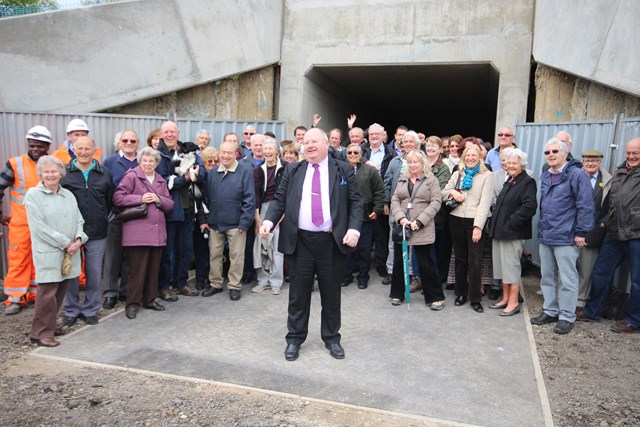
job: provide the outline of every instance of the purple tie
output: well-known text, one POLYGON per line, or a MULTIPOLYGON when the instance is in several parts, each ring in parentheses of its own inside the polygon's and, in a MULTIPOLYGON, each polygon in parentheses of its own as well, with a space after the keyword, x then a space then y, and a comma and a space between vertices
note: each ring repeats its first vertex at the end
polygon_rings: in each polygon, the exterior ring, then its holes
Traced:
POLYGON ((314 171, 312 180, 311 197, 312 219, 313 224, 317 226, 317 227, 321 227, 324 221, 323 217, 322 204, 320 177, 319 164, 313 164, 314 171))

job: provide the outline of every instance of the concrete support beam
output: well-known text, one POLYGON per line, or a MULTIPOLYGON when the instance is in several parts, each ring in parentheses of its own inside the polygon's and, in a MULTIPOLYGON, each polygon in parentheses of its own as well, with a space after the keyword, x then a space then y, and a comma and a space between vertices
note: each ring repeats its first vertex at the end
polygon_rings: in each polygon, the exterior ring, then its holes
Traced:
POLYGON ((637 28, 640 17, 640 3, 636 0, 603 0, 586 2, 582 0, 536 0, 533 55, 536 62, 598 83, 640 97, 640 61, 636 51, 640 45, 640 33, 637 28))
POLYGON ((282 30, 283 0, 235 0, 213 1, 191 0, 139 0, 4 19, 0 20, 0 73, 5 81, 0 90, 0 109, 56 112, 65 111, 92 112, 136 102, 267 66, 279 62, 282 30))
MULTIPOLYGON (((322 107, 326 97, 318 84, 311 84, 300 78, 315 66, 330 64, 337 65, 380 64, 392 66, 396 64, 429 64, 490 63, 500 74, 497 124, 525 121, 532 39, 533 2, 529 0, 466 1, 448 2, 433 0, 358 1, 354 0, 286 0, 282 58, 280 118, 286 120, 289 128, 309 123, 313 113, 322 107)), ((335 105, 341 113, 340 117, 323 119, 324 127, 345 127, 343 111, 350 111, 344 99, 335 105)))

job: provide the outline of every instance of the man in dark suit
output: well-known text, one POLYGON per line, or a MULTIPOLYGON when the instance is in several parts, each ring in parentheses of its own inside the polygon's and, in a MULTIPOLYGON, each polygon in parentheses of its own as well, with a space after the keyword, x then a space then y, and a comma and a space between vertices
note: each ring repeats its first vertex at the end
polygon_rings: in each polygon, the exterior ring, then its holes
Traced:
POLYGON ((345 254, 354 250, 358 242, 363 214, 363 203, 353 169, 348 164, 336 160, 328 156, 329 145, 327 136, 321 129, 313 128, 304 135, 304 149, 306 161, 286 166, 279 188, 260 229, 260 236, 267 237, 273 227, 282 219, 278 250, 285 254, 287 267, 290 275, 287 346, 285 352, 286 360, 292 361, 297 359, 300 347, 307 335, 314 276, 318 277, 322 308, 321 331, 322 338, 332 357, 339 359, 344 358, 344 351, 340 343, 341 315, 340 311, 341 281, 344 275, 345 254))

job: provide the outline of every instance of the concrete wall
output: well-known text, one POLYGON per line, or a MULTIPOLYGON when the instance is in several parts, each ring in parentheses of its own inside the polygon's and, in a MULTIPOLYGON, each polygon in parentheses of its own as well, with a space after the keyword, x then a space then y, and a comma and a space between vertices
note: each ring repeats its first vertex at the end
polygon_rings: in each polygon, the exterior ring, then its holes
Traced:
POLYGON ((275 118, 274 103, 274 81, 277 76, 276 67, 269 66, 232 77, 174 92, 169 94, 105 111, 107 113, 141 115, 167 116, 172 117, 176 115, 180 117, 250 120, 271 120, 275 118))
POLYGON ((533 52, 534 61, 636 96, 640 96, 640 60, 638 60, 638 46, 640 46, 640 32, 637 28, 640 17, 640 2, 636 0, 537 0, 536 5, 533 52))
MULTIPOLYGON (((282 46, 282 60, 280 118, 286 120, 290 129, 301 123, 308 124, 313 113, 323 106, 325 96, 321 87, 302 78, 314 65, 337 64, 351 65, 366 64, 490 63, 500 74, 497 119, 498 124, 525 121, 532 39, 533 0, 488 0, 478 1, 400 0, 363 2, 356 0, 286 0, 285 5, 284 30, 282 46)), ((338 118, 328 118, 324 127, 345 126, 343 114, 338 118)), ((343 100, 337 104, 339 110, 349 111, 343 100)))
POLYGON ((534 122, 549 122, 610 119, 616 114, 623 114, 627 117, 640 117, 640 97, 631 95, 542 65, 538 65, 535 76, 536 99, 534 122))
POLYGON ((64 111, 90 112, 120 106, 231 76, 277 63, 280 58, 283 2, 276 0, 237 0, 215 1, 189 0, 139 0, 5 19, 0 20, 0 73, 4 81, 0 91, 0 109, 49 112, 64 111))

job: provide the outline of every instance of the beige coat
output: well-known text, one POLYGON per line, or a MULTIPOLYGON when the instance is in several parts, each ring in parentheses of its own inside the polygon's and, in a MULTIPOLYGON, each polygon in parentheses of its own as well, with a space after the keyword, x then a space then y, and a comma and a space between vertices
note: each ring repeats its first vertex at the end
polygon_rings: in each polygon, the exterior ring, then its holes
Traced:
MULTIPOLYGON (((490 216, 490 209, 494 193, 493 182, 493 174, 489 171, 476 174, 473 178, 473 183, 471 189, 467 190, 459 190, 465 197, 465 201, 459 204, 450 214, 457 217, 470 218, 474 218, 474 226, 483 229, 488 217, 490 216)), ((442 191, 442 196, 443 202, 448 199, 451 191, 456 185, 458 179, 459 171, 455 171, 452 175, 448 183, 442 191)), ((462 183, 463 176, 459 182, 462 183)))
MULTIPOLYGON (((423 245, 435 243, 435 226, 434 219, 440 208, 442 198, 439 184, 437 179, 431 174, 420 179, 425 181, 420 186, 413 200, 412 207, 409 212, 410 215, 408 219, 411 221, 418 220, 425 226, 418 230, 412 230, 411 235, 408 241, 408 245, 423 245)), ((391 200, 391 214, 395 221, 397 222, 406 217, 407 206, 410 200, 408 188, 408 177, 405 175, 401 175, 391 200)), ((415 192, 420 181, 416 181, 412 190, 415 192)))

